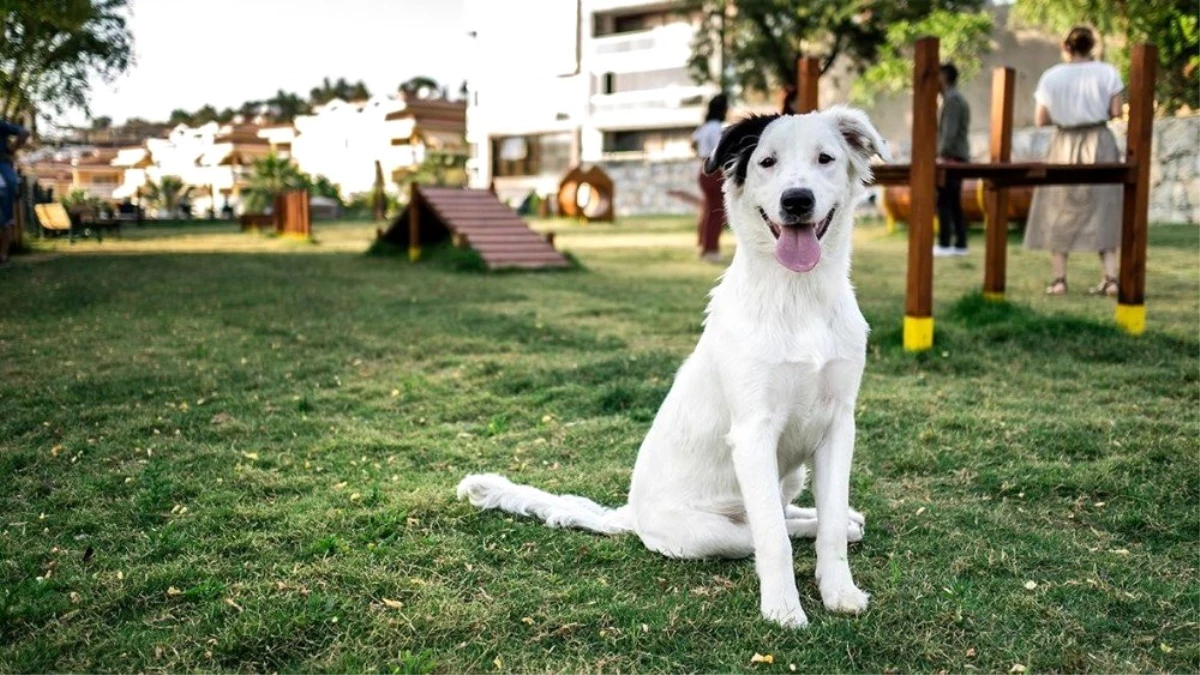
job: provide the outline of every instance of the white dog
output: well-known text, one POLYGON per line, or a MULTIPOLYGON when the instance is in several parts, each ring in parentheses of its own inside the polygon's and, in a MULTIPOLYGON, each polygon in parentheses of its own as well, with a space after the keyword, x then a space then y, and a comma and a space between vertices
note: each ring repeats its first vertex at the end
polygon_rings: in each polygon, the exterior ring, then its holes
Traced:
POLYGON ((457 491, 477 506, 538 517, 551 526, 578 528, 607 534, 634 531, 648 548, 675 558, 744 557, 753 554, 760 583, 762 615, 787 627, 806 626, 793 570, 791 537, 816 537, 816 576, 823 603, 831 611, 857 613, 866 609, 869 597, 854 584, 847 559, 847 542, 862 539, 864 518, 848 506, 849 477, 855 441, 854 409, 865 361, 868 327, 858 307, 849 277, 853 210, 871 177, 869 158, 887 151, 878 133, 862 111, 837 106, 813 115, 753 116, 728 128, 705 168, 724 170, 726 212, 739 244, 729 267, 712 293, 703 335, 681 368, 638 453, 627 505, 613 510, 578 496, 556 496, 491 474, 466 476, 457 491), (791 504, 804 487, 808 467, 812 468, 815 511, 791 504))

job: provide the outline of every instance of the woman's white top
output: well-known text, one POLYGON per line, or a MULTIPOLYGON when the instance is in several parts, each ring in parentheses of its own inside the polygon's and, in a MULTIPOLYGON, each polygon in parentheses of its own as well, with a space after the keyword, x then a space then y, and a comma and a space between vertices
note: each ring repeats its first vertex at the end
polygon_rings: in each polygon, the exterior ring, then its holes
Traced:
POLYGON ((1083 61, 1058 64, 1045 71, 1041 77, 1034 95, 1036 102, 1046 108, 1054 125, 1061 127, 1076 127, 1108 122, 1110 116, 1110 103, 1113 96, 1123 91, 1124 85, 1118 72, 1112 65, 1099 61, 1083 61))
POLYGON ((721 122, 713 120, 709 120, 702 125, 694 132, 692 139, 696 142, 698 155, 702 158, 708 158, 718 146, 720 139, 723 126, 721 122))

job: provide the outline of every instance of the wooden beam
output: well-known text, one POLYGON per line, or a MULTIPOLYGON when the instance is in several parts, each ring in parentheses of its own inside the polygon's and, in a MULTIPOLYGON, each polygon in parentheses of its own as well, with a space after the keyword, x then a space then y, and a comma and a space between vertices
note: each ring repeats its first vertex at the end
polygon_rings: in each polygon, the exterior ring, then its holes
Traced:
MULTIPOLYGON (((985 269, 982 296, 989 300, 1003 300, 1005 291, 1008 223, 1008 191, 994 181, 984 181, 985 239, 985 269)), ((1015 79, 1015 70, 1009 67, 1000 67, 993 70, 990 149, 989 158, 993 164, 1007 164, 1011 159, 1011 150, 1013 123, 1013 99, 1015 79)))
POLYGON ((1139 335, 1145 330, 1145 309, 1144 298, 1151 155, 1157 51, 1153 45, 1143 43, 1135 46, 1131 55, 1126 162, 1133 168, 1133 181, 1124 185, 1118 304, 1115 317, 1119 326, 1130 334, 1139 335))
MULTIPOLYGON (((1125 163, 1109 163, 1086 165, 1060 164, 1047 164, 1034 162, 1000 164, 984 163, 966 163, 940 164, 936 166, 937 184, 944 183, 944 173, 952 171, 964 179, 980 178, 1004 187, 1050 185, 1091 184, 1131 184, 1134 180, 1134 168, 1125 163)), ((873 165, 874 185, 909 185, 911 165, 899 164, 873 165)))
POLYGON ((937 144, 937 99, 939 88, 939 40, 934 37, 923 37, 916 42, 913 75, 912 161, 908 179, 911 195, 911 213, 909 229, 906 301, 903 336, 904 348, 910 351, 923 351, 932 348, 933 334, 932 300, 933 270, 932 252, 937 180, 936 152, 937 144))
POLYGON ((795 113, 800 114, 815 112, 819 109, 819 87, 820 66, 817 58, 809 56, 800 56, 797 60, 796 68, 797 74, 796 86, 795 113))
POLYGON ((410 197, 408 205, 409 237, 409 247, 408 251, 410 261, 415 262, 420 259, 420 243, 419 239, 420 225, 419 217, 420 201, 420 197, 418 187, 415 181, 410 184, 410 197))

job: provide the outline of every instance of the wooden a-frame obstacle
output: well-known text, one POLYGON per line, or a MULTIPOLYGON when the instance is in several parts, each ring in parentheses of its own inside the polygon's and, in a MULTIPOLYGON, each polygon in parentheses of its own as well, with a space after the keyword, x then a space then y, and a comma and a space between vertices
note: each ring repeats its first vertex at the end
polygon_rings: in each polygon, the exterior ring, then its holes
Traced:
POLYGON ((544 237, 535 232, 511 209, 501 203, 494 193, 488 190, 448 188, 427 186, 421 187, 413 183, 409 203, 387 230, 379 233, 378 238, 407 248, 410 260, 414 262, 420 258, 423 247, 449 240, 457 248, 472 248, 479 254, 488 269, 520 268, 524 269, 567 268, 572 264, 553 247, 553 235, 544 237))
MULTIPOLYGON (((993 80, 989 163, 936 163, 937 98, 939 89, 939 39, 927 36, 916 41, 913 75, 912 163, 873 166, 877 185, 909 185, 911 200, 908 246, 908 263, 903 342, 908 351, 930 350, 933 341, 932 288, 933 223, 936 209, 936 189, 951 171, 960 177, 984 179, 986 236, 983 294, 987 300, 1003 301, 1005 292, 1009 187, 1072 184, 1120 184, 1124 190, 1118 302, 1115 314, 1116 323, 1129 334, 1140 335, 1145 329, 1145 269, 1149 198, 1149 179, 1157 54, 1155 46, 1141 43, 1133 48, 1128 91, 1129 114, 1125 162, 1084 165, 1011 162, 1014 69, 1006 67, 993 70, 993 80)), ((814 57, 801 57, 798 61, 795 106, 798 113, 817 111, 819 67, 814 57)))

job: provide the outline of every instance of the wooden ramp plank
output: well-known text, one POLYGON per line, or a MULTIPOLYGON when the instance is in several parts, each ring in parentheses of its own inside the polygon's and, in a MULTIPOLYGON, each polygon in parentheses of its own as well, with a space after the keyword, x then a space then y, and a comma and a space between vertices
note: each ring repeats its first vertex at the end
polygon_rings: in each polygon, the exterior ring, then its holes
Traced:
MULTIPOLYGON (((419 221, 431 217, 436 221, 438 236, 462 237, 467 247, 477 251, 489 269, 510 268, 534 269, 552 267, 570 267, 571 263, 541 235, 530 229, 527 223, 511 209, 505 206, 491 191, 419 186, 414 188, 410 205, 383 236, 390 241, 408 240, 411 251, 423 242, 413 242, 414 233, 426 229, 423 222, 419 228, 410 227, 408 211, 415 208, 419 221)), ((415 235, 424 240, 426 235, 415 235)))

